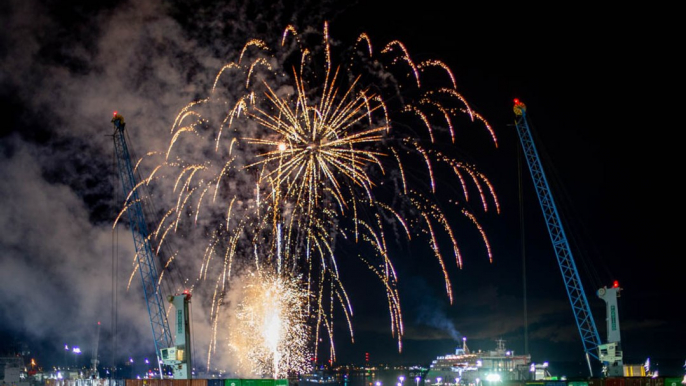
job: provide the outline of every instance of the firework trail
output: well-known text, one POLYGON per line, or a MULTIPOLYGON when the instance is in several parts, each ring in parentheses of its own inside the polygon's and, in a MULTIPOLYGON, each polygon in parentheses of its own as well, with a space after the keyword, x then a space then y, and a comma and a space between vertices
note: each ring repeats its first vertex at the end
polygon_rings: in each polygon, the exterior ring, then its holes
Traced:
MULTIPOLYGON (((275 292, 285 300, 298 298, 304 305, 292 325, 312 326, 309 342, 317 359, 320 341, 327 342, 330 361, 335 361, 334 320, 344 321, 354 342, 353 307, 339 269, 341 244, 353 245, 357 255, 378 278, 387 295, 391 331, 402 351, 403 320, 391 245, 400 237, 427 245, 442 269, 446 293, 452 304, 453 293, 448 271, 449 258, 461 269, 463 263, 453 213, 458 213, 478 230, 490 261, 492 257, 487 237, 469 203, 475 196, 481 210, 499 212, 498 200, 489 180, 472 165, 453 158, 460 131, 479 127, 497 148, 496 137, 486 120, 473 110, 457 89, 451 69, 438 60, 415 63, 402 43, 394 40, 375 53, 368 35, 363 34, 342 54, 347 58, 336 65, 326 22, 322 33, 309 29, 302 35, 291 25, 274 45, 258 39, 249 40, 235 59, 219 70, 208 95, 183 107, 171 127, 169 147, 148 155, 154 166, 140 186, 157 186, 156 194, 173 197, 175 204, 167 208, 151 235, 156 246, 172 245, 178 256, 203 256, 191 285, 212 282, 211 306, 212 336, 207 360, 228 341, 256 342, 254 307, 241 303, 239 314, 246 316, 230 327, 225 325, 226 310, 238 304, 227 297, 237 276, 248 272, 266 283, 289 283, 291 291, 275 292), (183 251, 183 239, 207 240, 205 251, 183 251), (442 193, 442 184, 452 189, 442 193)), ((304 339, 298 332, 251 360, 254 371, 283 374, 283 364, 274 364, 269 372, 263 366, 269 360, 278 362, 275 347, 304 339)), ((302 358, 310 355, 305 345, 296 344, 302 358)), ((297 372, 303 362, 291 361, 297 372)))

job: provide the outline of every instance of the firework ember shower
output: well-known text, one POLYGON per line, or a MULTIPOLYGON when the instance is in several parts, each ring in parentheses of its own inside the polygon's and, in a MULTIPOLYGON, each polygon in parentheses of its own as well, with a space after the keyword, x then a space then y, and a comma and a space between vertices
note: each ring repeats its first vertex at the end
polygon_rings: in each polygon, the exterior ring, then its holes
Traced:
POLYGON ((143 178, 136 189, 144 190, 158 207, 150 238, 156 251, 170 251, 164 259, 167 268, 182 267, 193 269, 181 285, 207 295, 194 297, 194 302, 206 302, 211 333, 205 356, 208 368, 228 355, 238 360, 241 374, 265 374, 276 377, 311 370, 312 358, 336 361, 334 324, 344 324, 349 340, 355 341, 355 300, 346 290, 346 283, 356 278, 344 276, 342 267, 354 261, 368 268, 379 281, 369 289, 383 289, 387 302, 389 329, 401 352, 404 330, 396 253, 409 243, 422 245, 440 266, 447 298, 453 303, 453 287, 448 267, 463 267, 460 229, 470 226, 483 248, 482 259, 492 259, 489 241, 477 217, 499 211, 498 199, 487 177, 474 165, 458 158, 463 132, 498 146, 492 128, 458 91, 451 69, 439 60, 414 61, 403 43, 395 40, 378 47, 363 33, 346 46, 330 37, 328 22, 318 28, 286 27, 280 36, 253 37, 218 70, 212 88, 180 108, 170 128, 167 148, 151 149, 136 165, 143 178), (203 240, 203 249, 191 249, 199 240, 203 240))

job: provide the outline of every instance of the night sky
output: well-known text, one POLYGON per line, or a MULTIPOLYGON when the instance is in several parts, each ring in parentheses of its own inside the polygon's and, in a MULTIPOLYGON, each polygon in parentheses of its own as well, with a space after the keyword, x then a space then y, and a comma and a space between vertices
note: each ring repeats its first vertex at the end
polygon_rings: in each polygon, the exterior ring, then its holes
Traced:
MULTIPOLYGON (((434 357, 453 352, 465 336, 471 350, 493 350, 498 337, 517 353, 525 351, 523 257, 525 253, 528 350, 534 361, 548 361, 574 376, 584 374, 583 347, 528 170, 519 150, 512 109, 514 97, 526 103, 530 123, 602 341, 605 337, 604 303, 594 291, 617 280, 622 288, 619 307, 625 363, 643 363, 647 358, 663 372, 680 375, 686 356, 686 326, 683 321, 683 257, 678 226, 681 214, 677 165, 680 123, 670 118, 672 64, 669 22, 649 30, 636 20, 654 17, 656 9, 600 9, 576 3, 550 5, 449 3, 429 0, 409 6, 396 2, 296 2, 266 6, 248 2, 206 4, 199 1, 98 2, 10 1, 0 4, 0 95, 3 111, 0 140, 0 353, 10 353, 25 344, 45 367, 65 360, 63 345, 79 346, 88 354, 98 319, 103 323, 100 339, 101 362, 109 366, 116 351, 120 357, 150 355, 152 346, 147 311, 135 278, 129 291, 124 291, 131 270, 126 261, 119 264, 117 305, 112 296, 113 250, 127 261, 132 244, 129 230, 112 231, 113 218, 120 208, 115 191, 119 183, 113 160, 110 119, 113 109, 123 113, 139 154, 161 147, 160 133, 165 133, 182 107, 199 97, 229 56, 232 60, 248 39, 278 36, 288 24, 320 30, 327 19, 331 37, 346 46, 365 31, 377 49, 396 39, 404 43, 414 60, 439 59, 452 69, 458 89, 474 109, 489 122, 497 137, 497 149, 484 134, 460 145, 461 153, 490 178, 500 201, 501 213, 480 220, 492 248, 493 262, 477 238, 463 240, 464 267, 449 266, 456 300, 449 305, 437 260, 428 252, 404 252, 397 262, 405 328, 402 354, 390 332, 386 299, 375 277, 361 265, 343 268, 354 309, 355 344, 338 330, 337 363, 362 363, 367 352, 371 361, 428 365, 434 357), (112 339, 113 313, 120 333, 112 339)), ((193 317, 200 321, 207 313, 198 306, 193 317)))

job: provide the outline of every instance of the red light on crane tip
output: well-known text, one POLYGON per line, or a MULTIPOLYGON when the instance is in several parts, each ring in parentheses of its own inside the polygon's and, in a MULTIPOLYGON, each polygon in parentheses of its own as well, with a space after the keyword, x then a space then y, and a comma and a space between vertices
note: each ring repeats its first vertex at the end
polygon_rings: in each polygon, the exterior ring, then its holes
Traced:
POLYGON ((519 99, 517 98, 515 98, 514 101, 515 104, 519 104, 519 99))
POLYGON ((618 288, 619 286, 618 282, 616 279, 613 283, 613 288, 618 288))

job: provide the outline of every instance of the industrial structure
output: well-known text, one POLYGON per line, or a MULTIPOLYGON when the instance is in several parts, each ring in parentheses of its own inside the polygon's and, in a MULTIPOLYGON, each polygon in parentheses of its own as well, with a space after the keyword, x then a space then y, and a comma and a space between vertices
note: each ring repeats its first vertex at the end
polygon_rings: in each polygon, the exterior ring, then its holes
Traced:
POLYGON ((606 376, 620 376, 624 375, 623 354, 621 350, 617 300, 621 289, 616 281, 611 288, 603 287, 597 291, 597 295, 606 302, 606 313, 608 338, 606 343, 602 343, 586 297, 572 253, 540 159, 533 140, 526 113, 526 106, 516 98, 514 102, 515 123, 524 153, 535 187, 536 192, 543 212, 567 292, 574 314, 577 326, 582 339, 590 374, 594 375, 590 357, 594 358, 602 364, 602 373, 606 376))
POLYGON ((143 202, 137 189, 138 182, 135 175, 130 153, 127 143, 124 118, 115 111, 111 121, 114 125, 114 143, 118 168, 124 194, 127 195, 124 203, 133 237, 138 268, 142 282, 144 296, 149 314, 160 377, 164 379, 164 366, 171 367, 174 379, 191 379, 192 374, 189 301, 191 297, 190 293, 186 291, 181 294, 170 295, 166 298, 176 308, 175 340, 173 340, 167 316, 163 306, 164 298, 159 288, 158 283, 159 276, 156 264, 156 256, 150 243, 147 220, 144 213, 143 202))
POLYGON ((99 346, 100 328, 101 324, 99 320, 97 323, 97 327, 95 335, 94 343, 90 363, 91 361, 91 366, 88 370, 87 375, 86 373, 86 378, 93 379, 100 379, 98 367, 99 363, 98 354, 99 346))

